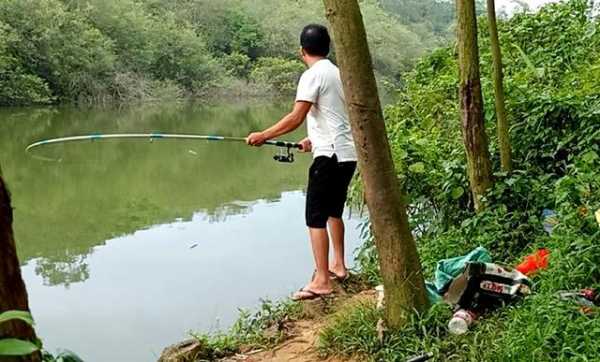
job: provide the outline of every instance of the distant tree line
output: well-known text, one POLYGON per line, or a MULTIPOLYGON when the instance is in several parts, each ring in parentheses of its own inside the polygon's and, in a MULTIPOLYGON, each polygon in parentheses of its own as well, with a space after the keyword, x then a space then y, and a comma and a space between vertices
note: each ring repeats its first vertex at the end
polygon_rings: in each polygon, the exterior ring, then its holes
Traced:
MULTIPOLYGON (((211 0, 179 1, 157 0, 1 0, 0 5, 0 105, 42 104, 79 101, 95 103, 157 100, 186 97, 202 97, 219 92, 244 92, 254 94, 291 92, 304 66, 298 61, 298 33, 306 23, 326 21, 318 4, 308 0, 290 1, 211 0)), ((452 10, 442 3, 432 0, 418 2, 422 17, 416 14, 403 18, 385 1, 366 0, 361 2, 376 70, 379 78, 397 85, 402 73, 412 68, 416 59, 445 41, 448 26, 452 21, 452 10), (424 24, 424 12, 429 10, 434 16, 424 24)), ((413 0, 393 1, 398 6, 412 6, 413 0)))

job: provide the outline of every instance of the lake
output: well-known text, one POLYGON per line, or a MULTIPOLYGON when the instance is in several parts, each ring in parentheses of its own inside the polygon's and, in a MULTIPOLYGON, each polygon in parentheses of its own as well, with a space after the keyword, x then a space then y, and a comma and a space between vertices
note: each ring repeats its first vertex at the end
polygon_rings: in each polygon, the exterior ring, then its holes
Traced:
MULTIPOLYGON (((79 134, 145 132, 212 134, 228 136, 244 136, 277 120, 287 109, 279 105, 247 104, 241 103, 224 105, 168 104, 121 108, 0 108, 0 165, 13 197, 15 238, 38 334, 50 352, 66 347, 90 362, 155 361, 164 347, 189 337, 189 332, 214 332, 228 328, 240 314, 238 308, 257 308, 262 297, 275 300, 288 296, 307 282, 314 268, 304 218, 304 193, 310 155, 297 155, 294 164, 276 163, 272 157, 279 151, 274 147, 251 148, 243 144, 199 141, 106 141, 51 145, 34 150, 31 156, 23 151, 29 143, 42 139, 79 134)), ((346 215, 348 260, 360 242, 358 227, 361 220, 346 215)), ((285 140, 298 141, 305 133, 304 127, 285 140)))

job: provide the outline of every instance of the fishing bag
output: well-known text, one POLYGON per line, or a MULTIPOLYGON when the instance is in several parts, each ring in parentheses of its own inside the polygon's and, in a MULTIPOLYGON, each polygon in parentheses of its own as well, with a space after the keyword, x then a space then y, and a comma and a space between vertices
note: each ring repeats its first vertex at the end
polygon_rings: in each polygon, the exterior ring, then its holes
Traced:
POLYGON ((498 307, 511 302, 525 295, 530 294, 531 283, 530 279, 520 272, 493 263, 473 262, 468 262, 463 272, 453 280, 447 292, 444 296, 444 300, 448 303, 455 306, 469 310, 478 310, 498 307))

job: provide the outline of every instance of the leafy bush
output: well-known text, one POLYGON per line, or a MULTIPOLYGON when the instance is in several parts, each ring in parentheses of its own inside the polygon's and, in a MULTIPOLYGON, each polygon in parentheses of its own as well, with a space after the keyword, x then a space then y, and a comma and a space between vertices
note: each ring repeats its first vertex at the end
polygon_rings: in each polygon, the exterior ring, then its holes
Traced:
POLYGON ((5 105, 16 105, 34 103, 48 103, 51 99, 51 94, 46 83, 39 77, 33 74, 28 73, 24 68, 19 59, 10 54, 9 50, 12 44, 18 41, 18 35, 15 33, 10 25, 6 24, 0 20, 0 106, 5 105))
MULTIPOLYGON (((332 338, 333 330, 358 321, 355 313, 346 313, 348 320, 338 320, 323 334, 324 350, 330 353, 369 353, 372 360, 398 360, 416 353, 417 349, 407 350, 406 346, 420 346, 421 351, 432 351, 438 359, 499 361, 528 360, 590 360, 599 354, 599 318, 582 314, 578 305, 558 300, 557 291, 600 286, 600 230, 593 214, 600 206, 600 95, 598 88, 600 61, 600 24, 587 16, 587 1, 572 0, 547 6, 536 14, 522 14, 499 24, 505 62, 507 106, 510 119, 515 171, 510 174, 495 173, 495 183, 486 196, 487 209, 476 216, 473 212, 464 169, 465 164, 457 105, 457 74, 456 56, 452 47, 441 49, 422 60, 406 78, 397 103, 385 111, 394 159, 402 182, 409 195, 410 215, 426 275, 432 276, 437 260, 463 254, 480 245, 491 250, 495 262, 514 265, 525 255, 541 247, 551 249, 550 267, 535 278, 535 293, 516 306, 502 309, 485 317, 466 336, 454 337, 441 333, 423 334, 422 330, 444 331, 448 318, 430 319, 413 331, 395 331, 386 344, 377 344, 372 331, 362 336, 332 338), (560 221, 550 236, 543 230, 542 209, 555 209, 560 221)), ((480 29, 482 80, 484 88, 486 124, 489 134, 495 169, 500 169, 495 132, 495 114, 491 78, 491 61, 486 20, 482 19, 480 29)), ((370 281, 380 281, 376 251, 371 238, 358 253, 357 261, 370 281)), ((428 315, 439 313, 438 305, 428 315)))
POLYGON ((167 19, 160 22, 156 30, 157 34, 157 41, 152 46, 154 58, 150 67, 151 72, 158 80, 174 80, 192 93, 201 94, 207 91, 218 82, 218 64, 208 52, 202 38, 189 27, 176 24, 175 19, 167 19))
POLYGON ((247 56, 254 61, 262 54, 265 46, 263 32, 257 21, 239 10, 227 10, 222 17, 217 18, 223 23, 219 24, 223 29, 216 31, 212 31, 212 29, 206 29, 203 33, 208 34, 210 38, 209 44, 216 54, 228 54, 239 53, 247 56))
POLYGON ((89 0, 65 3, 58 0, 8 0, 0 3, 0 32, 3 36, 0 42, 0 76, 3 80, 0 87, 0 104, 47 103, 55 99, 59 101, 80 100, 98 102, 121 97, 122 101, 134 99, 153 99, 139 94, 159 93, 163 85, 169 85, 167 93, 180 95, 178 88, 183 88, 188 94, 201 95, 221 82, 221 73, 201 34, 196 33, 188 23, 179 22, 171 11, 153 17, 138 1, 105 1, 89 0), (123 78, 122 74, 137 75, 123 78), (134 78, 145 82, 131 82, 134 78), (124 89, 128 85, 134 89, 124 89))
POLYGON ((223 57, 222 62, 224 66, 228 71, 232 75, 239 78, 245 79, 249 77, 250 72, 252 68, 251 58, 243 53, 235 52, 234 53, 227 55, 223 57))
POLYGON ((89 96, 104 88, 114 65, 114 55, 111 40, 87 23, 84 18, 75 13, 68 11, 62 2, 57 0, 7 0, 0 3, 0 20, 11 27, 15 35, 9 47, 9 54, 13 54, 27 71, 47 82, 54 95, 61 99, 75 99, 89 96))
POLYGON ((207 49, 206 42, 200 34, 196 33, 188 23, 178 21, 174 13, 169 10, 159 15, 151 15, 141 3, 129 0, 123 1, 105 1, 89 0, 84 13, 92 24, 115 40, 115 46, 120 68, 125 68, 120 73, 132 73, 137 74, 146 79, 154 79, 162 81, 173 81, 190 93, 195 94, 203 94, 218 83, 219 79, 218 64, 207 49))
POLYGON ((305 68, 301 62, 294 60, 290 60, 279 58, 268 58, 260 58, 256 64, 250 75, 250 80, 254 82, 256 87, 262 87, 270 91, 277 93, 292 93, 296 90, 297 82, 305 68))

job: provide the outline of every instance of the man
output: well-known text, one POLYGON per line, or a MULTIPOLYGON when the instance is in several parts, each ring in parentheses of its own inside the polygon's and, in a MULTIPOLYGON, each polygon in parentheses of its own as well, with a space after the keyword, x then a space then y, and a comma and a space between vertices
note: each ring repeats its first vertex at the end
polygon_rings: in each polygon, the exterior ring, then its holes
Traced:
POLYGON ((316 266, 316 270, 311 281, 303 288, 294 294, 293 300, 315 299, 332 293, 331 278, 343 280, 348 276, 344 255, 344 226, 342 215, 349 185, 356 168, 357 158, 348 118, 339 70, 327 57, 330 50, 330 37, 327 30, 324 26, 312 24, 305 27, 301 34, 301 56, 308 68, 300 79, 294 109, 273 126, 261 132, 251 133, 247 138, 247 144, 259 147, 266 141, 294 131, 307 119, 308 138, 300 141, 303 152, 313 152, 314 161, 310 168, 306 202, 306 223, 308 227, 316 266), (334 253, 333 264, 329 265, 329 234, 333 245, 334 253))

